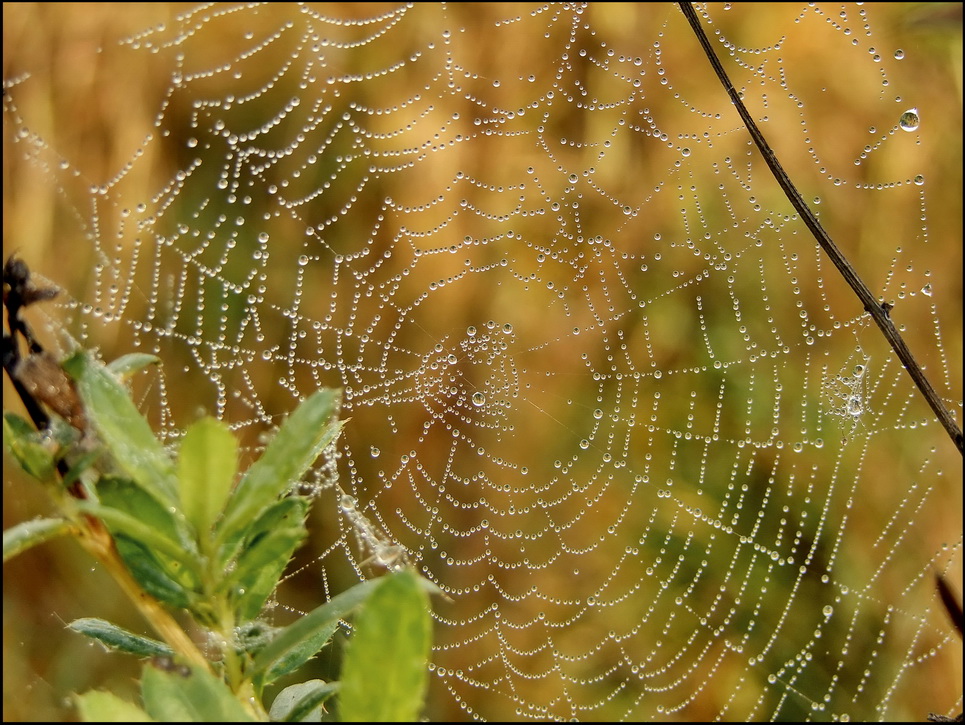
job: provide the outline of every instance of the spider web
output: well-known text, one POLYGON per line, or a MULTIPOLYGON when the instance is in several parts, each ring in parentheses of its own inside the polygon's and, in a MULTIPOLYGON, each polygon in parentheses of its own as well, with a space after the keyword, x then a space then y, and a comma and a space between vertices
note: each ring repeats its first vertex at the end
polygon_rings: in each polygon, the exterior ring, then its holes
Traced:
MULTIPOLYGON (((961 710, 961 648, 933 591, 936 571, 961 582, 961 462, 903 370, 778 190, 676 7, 670 4, 420 5, 205 5, 178 11, 144 6, 100 20, 104 41, 68 9, 35 9, 24 27, 56 27, 60 14, 79 24, 60 51, 69 82, 47 96, 37 90, 56 72, 29 66, 23 45, 5 50, 5 240, 66 292, 50 323, 65 344, 99 345, 107 357, 134 349, 158 353, 165 366, 138 392, 172 445, 200 406, 232 423, 257 455, 259 436, 318 386, 341 387, 346 428, 332 459, 305 484, 318 492, 315 556, 307 570, 330 591, 408 561, 450 597, 437 602, 430 719, 909 719, 961 710)), ((902 328, 940 393, 961 417, 960 113, 914 62, 912 41, 939 32, 903 7, 729 3, 698 10, 734 81, 797 185, 902 328)))

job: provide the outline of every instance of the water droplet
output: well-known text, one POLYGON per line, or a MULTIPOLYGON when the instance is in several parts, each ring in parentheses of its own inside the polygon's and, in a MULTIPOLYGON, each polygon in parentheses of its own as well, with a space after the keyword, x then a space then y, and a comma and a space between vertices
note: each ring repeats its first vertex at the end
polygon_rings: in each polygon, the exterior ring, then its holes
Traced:
POLYGON ((375 458, 379 457, 381 452, 379 448, 372 446, 370 450, 371 458, 375 458))
POLYGON ((894 53, 894 58, 897 60, 902 60, 904 57, 904 51, 901 49, 897 49, 894 53))
POLYGON ((899 120, 899 125, 904 131, 913 132, 917 130, 920 123, 920 119, 918 114, 917 107, 904 111, 899 120))
POLYGON ((921 290, 922 294, 926 295, 927 296, 932 296, 932 285, 928 282, 921 290))
POLYGON ((484 405, 486 401, 484 394, 480 392, 475 392, 471 397, 471 401, 474 406, 480 407, 484 405))

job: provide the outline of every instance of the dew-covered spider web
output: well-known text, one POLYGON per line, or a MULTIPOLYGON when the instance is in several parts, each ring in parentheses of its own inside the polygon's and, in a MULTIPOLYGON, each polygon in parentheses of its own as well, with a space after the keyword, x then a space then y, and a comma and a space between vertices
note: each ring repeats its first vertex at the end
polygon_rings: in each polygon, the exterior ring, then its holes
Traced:
MULTIPOLYGON (((436 600, 430 719, 733 720, 923 719, 930 710, 953 716, 962 709, 961 645, 934 590, 938 572, 962 591, 961 459, 899 363, 775 184, 678 8, 672 4, 250 4, 5 8, 5 246, 65 291, 46 311, 59 346, 98 346, 106 358, 136 350, 159 354, 164 366, 138 383, 138 401, 173 445, 200 408, 230 421, 257 454, 259 436, 319 386, 342 388, 345 431, 331 457, 305 485, 318 489, 312 547, 298 582, 313 582, 315 599, 408 562, 449 595, 436 600)), ((948 407, 961 416, 961 21, 946 7, 750 3, 698 6, 698 13, 736 86, 798 187, 900 327, 948 407)), ((275 615, 312 604, 281 591, 275 615)))

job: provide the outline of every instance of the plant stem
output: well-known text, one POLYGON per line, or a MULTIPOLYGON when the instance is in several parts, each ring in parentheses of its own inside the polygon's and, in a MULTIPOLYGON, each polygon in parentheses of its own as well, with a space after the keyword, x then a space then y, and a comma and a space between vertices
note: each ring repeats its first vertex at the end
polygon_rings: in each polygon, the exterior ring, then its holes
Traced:
POLYGON ((113 540, 100 521, 84 515, 85 525, 81 527, 78 539, 83 547, 110 572, 121 588, 162 639, 187 660, 210 671, 210 664, 191 639, 159 602, 144 591, 130 573, 120 558, 113 540))
POLYGON ((689 22, 718 77, 733 102, 765 161, 793 206, 821 246, 872 317, 959 451, 963 452, 963 438, 961 429, 934 389, 889 316, 890 305, 879 302, 824 229, 788 176, 750 114, 726 73, 699 21, 697 15, 690 2, 679 2, 678 5, 689 22))

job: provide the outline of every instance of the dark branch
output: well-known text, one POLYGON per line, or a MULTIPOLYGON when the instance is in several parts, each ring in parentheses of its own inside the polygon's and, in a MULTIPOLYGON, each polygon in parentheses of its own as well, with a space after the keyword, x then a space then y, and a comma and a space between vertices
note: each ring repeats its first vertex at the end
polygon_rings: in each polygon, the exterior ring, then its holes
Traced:
MULTIPOLYGON (((63 404, 61 399, 67 399, 59 393, 69 385, 66 375, 44 350, 21 315, 21 310, 29 305, 51 299, 59 292, 55 287, 38 287, 31 281, 29 267, 21 260, 11 255, 3 266, 3 305, 6 310, 7 328, 3 333, 2 365, 32 421, 38 430, 50 429, 50 419, 41 402, 47 402, 55 411, 67 417, 78 406, 63 404), (51 370, 63 378, 55 380, 55 386, 50 383, 51 370), (21 345, 26 347, 26 355, 21 354, 21 345), (45 371, 47 380, 39 372, 45 371)), ((60 458, 56 465, 61 478, 66 478, 69 470, 66 461, 60 458)), ((75 482, 70 489, 72 495, 83 499, 85 495, 79 482, 75 482)))
POLYGON ((826 232, 784 170, 735 89, 702 28, 698 17, 690 2, 678 2, 679 6, 689 22, 717 75, 733 102, 765 161, 793 206, 878 326, 960 452, 964 451, 961 429, 927 378, 889 316, 891 305, 879 302, 826 232))
POLYGON ((963 612, 961 603, 959 603, 944 577, 940 574, 936 574, 936 583, 941 600, 952 624, 961 638, 963 635, 963 612))

